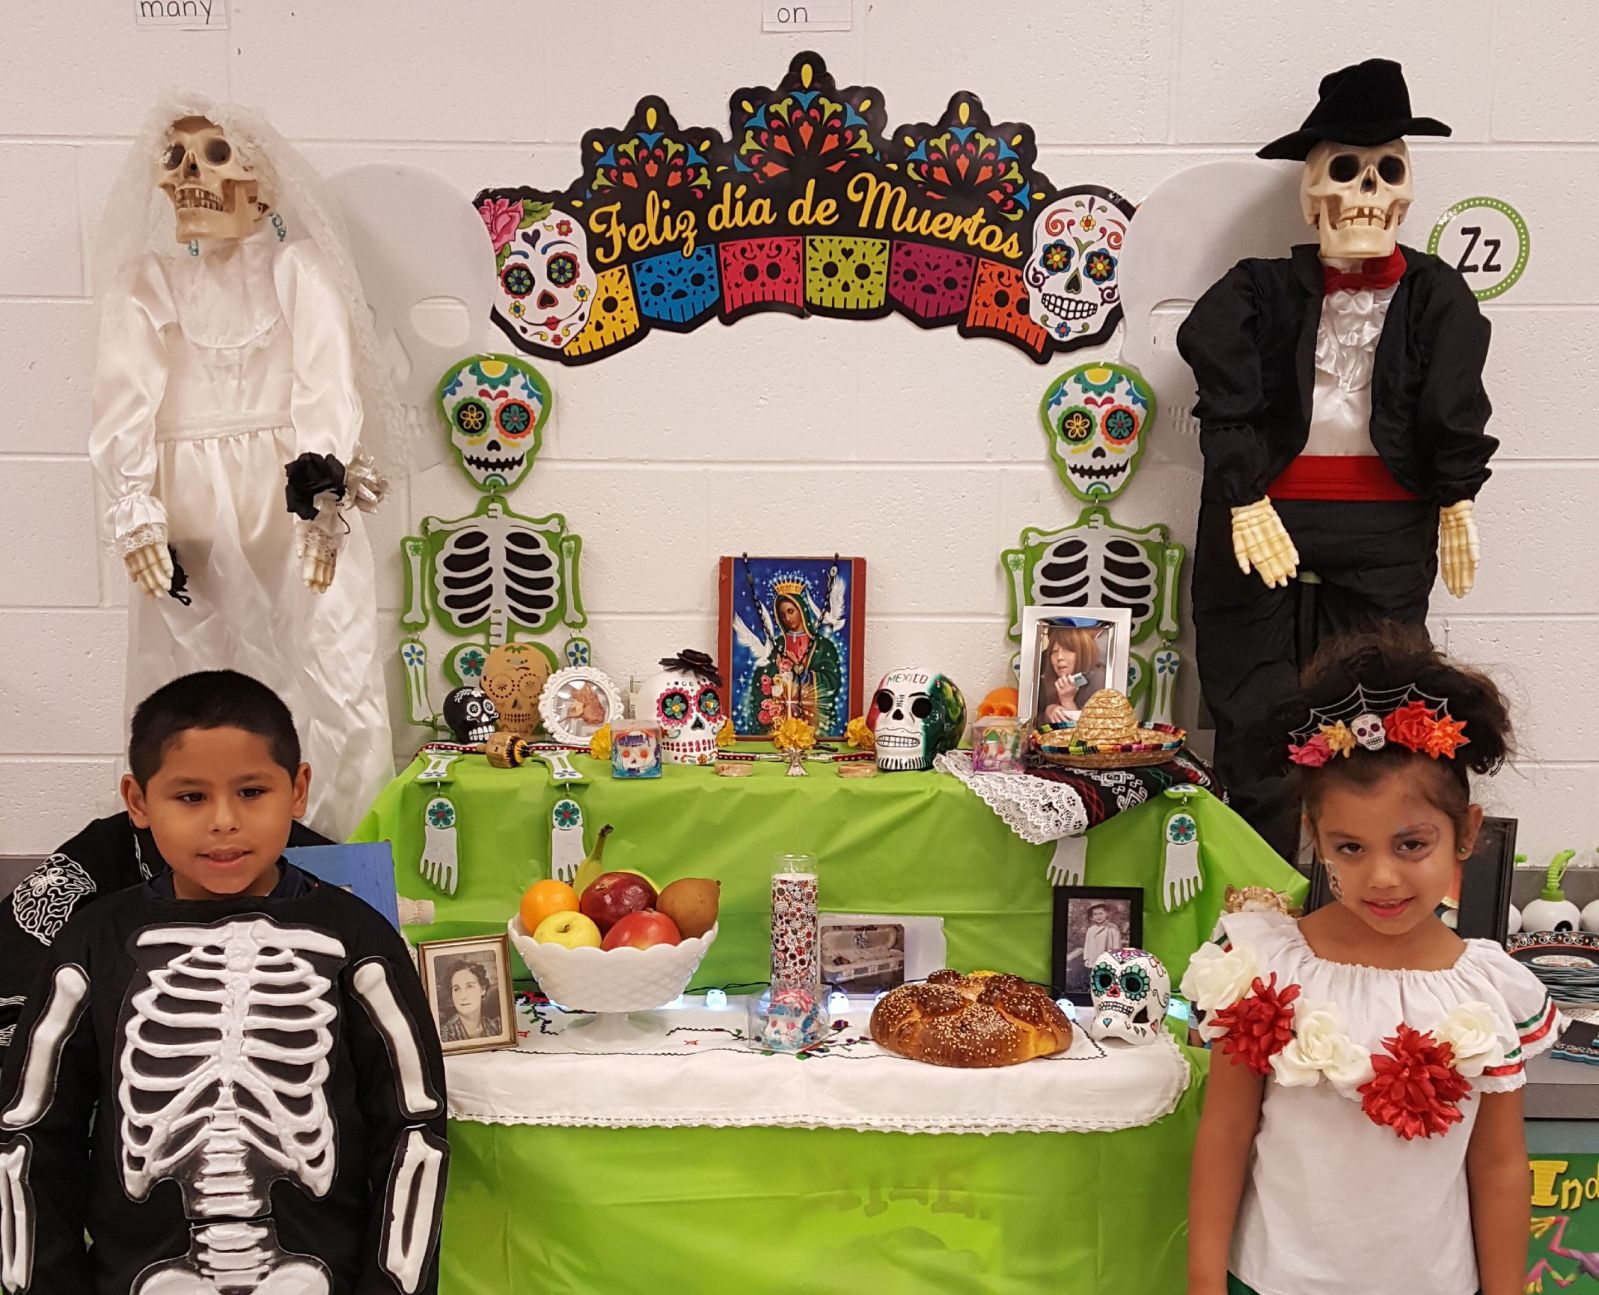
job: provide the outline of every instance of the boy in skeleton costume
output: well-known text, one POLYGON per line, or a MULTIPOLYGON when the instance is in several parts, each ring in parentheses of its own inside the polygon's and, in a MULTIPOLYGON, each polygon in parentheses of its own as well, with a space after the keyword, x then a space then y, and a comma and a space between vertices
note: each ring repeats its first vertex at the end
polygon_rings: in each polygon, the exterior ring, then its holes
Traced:
POLYGON ((0 1284, 6 1291, 80 1295, 433 1295, 437 1290, 437 1239, 447 1157, 442 1056, 407 948, 375 910, 336 887, 321 885, 280 858, 294 816, 304 808, 310 780, 287 709, 264 685, 229 671, 180 678, 145 701, 135 715, 125 796, 133 823, 149 828, 171 871, 85 907, 61 932, 21 1021, 0 1082, 0 1284))
POLYGON ((359 512, 377 504, 384 488, 368 456, 400 448, 387 442, 400 421, 340 220, 314 172, 267 124, 244 110, 190 96, 162 103, 148 120, 108 200, 95 253, 99 346, 89 453, 109 511, 111 541, 139 592, 129 607, 128 704, 186 671, 233 666, 275 685, 305 726, 307 753, 320 774, 310 818, 319 829, 342 838, 393 773, 390 731, 377 643, 373 562, 359 512))
POLYGON ((1302 127, 1259 150, 1262 157, 1302 160, 1302 208, 1320 243, 1296 247, 1290 259, 1244 259, 1203 295, 1178 333, 1178 346, 1195 373, 1205 466, 1194 581, 1196 655, 1206 702, 1217 726, 1216 767, 1241 814, 1287 857, 1293 854, 1299 816, 1284 779, 1246 737, 1297 684, 1297 597, 1290 583, 1301 567, 1317 576, 1315 639, 1371 626, 1385 618, 1423 627, 1439 566, 1450 593, 1463 598, 1474 582, 1479 550, 1472 506, 1498 442, 1484 431, 1491 410, 1481 382, 1490 330, 1461 274, 1435 257, 1395 242, 1413 193, 1405 134, 1448 135, 1447 125, 1413 115, 1399 64, 1374 58, 1323 78, 1319 102, 1302 127))

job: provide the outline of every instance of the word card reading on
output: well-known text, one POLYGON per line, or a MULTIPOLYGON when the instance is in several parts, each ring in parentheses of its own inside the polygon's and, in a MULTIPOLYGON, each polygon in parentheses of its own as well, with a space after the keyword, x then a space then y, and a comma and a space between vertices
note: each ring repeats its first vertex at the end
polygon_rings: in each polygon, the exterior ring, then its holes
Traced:
POLYGON ((852 29, 852 0, 806 0, 800 3, 777 3, 772 0, 763 0, 763 31, 768 33, 781 32, 846 32, 852 29))

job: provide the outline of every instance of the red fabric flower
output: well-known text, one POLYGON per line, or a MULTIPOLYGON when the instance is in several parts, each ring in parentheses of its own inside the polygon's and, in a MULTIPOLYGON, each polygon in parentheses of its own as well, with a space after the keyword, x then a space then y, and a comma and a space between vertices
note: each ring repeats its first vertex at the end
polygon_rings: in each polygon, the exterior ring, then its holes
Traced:
POLYGON ((1434 712, 1421 701, 1413 701, 1389 714, 1383 722, 1389 740, 1418 752, 1424 749, 1429 733, 1436 721, 1434 712))
POLYGON ((1333 751, 1325 735, 1318 733, 1301 745, 1289 745, 1289 755, 1291 762, 1302 766, 1322 768, 1333 757, 1333 751))
POLYGON ((1453 1047, 1401 1023, 1395 1036, 1382 1041, 1389 1056, 1373 1055, 1374 1078, 1359 1088, 1363 1109, 1373 1122, 1391 1127, 1405 1140, 1446 1133, 1451 1125, 1464 1120, 1457 1103, 1469 1093, 1470 1084, 1454 1067, 1453 1047))
POLYGON ((1257 977, 1252 984, 1252 991, 1229 1007, 1218 1010, 1212 1018, 1212 1024, 1226 1030, 1220 1041, 1223 1052, 1255 1073, 1264 1076, 1271 1072, 1270 1058, 1282 1050, 1293 1037, 1294 1001, 1301 992, 1298 984, 1291 984, 1278 991, 1275 972, 1267 983, 1257 977))
POLYGON ((1455 752, 1459 747, 1469 744, 1470 740, 1463 736, 1467 721, 1456 721, 1446 716, 1433 721, 1424 743, 1425 753, 1434 758, 1443 757, 1453 759, 1455 752))

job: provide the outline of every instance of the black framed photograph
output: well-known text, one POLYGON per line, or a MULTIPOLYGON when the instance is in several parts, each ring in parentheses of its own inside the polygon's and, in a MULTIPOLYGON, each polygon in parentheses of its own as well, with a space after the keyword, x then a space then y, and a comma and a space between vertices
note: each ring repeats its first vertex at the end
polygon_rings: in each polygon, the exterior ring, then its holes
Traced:
POLYGON ((517 1036, 507 935, 501 935, 422 942, 416 947, 422 984, 445 1056, 515 1046, 517 1036))
MULTIPOLYGON (((1485 816, 1472 854, 1460 868, 1456 891, 1446 897, 1438 912, 1441 917, 1453 912, 1455 929, 1462 938, 1488 938, 1506 944, 1515 851, 1519 819, 1485 816)), ((1305 911, 1307 915, 1333 901, 1326 867, 1313 863, 1305 911)))
POLYGON ((1143 888, 1135 887, 1054 887, 1052 954, 1052 978, 1054 988, 1075 1005, 1088 1005, 1091 1001, 1089 974, 1093 964, 1104 953, 1127 947, 1141 947, 1143 935, 1143 888))

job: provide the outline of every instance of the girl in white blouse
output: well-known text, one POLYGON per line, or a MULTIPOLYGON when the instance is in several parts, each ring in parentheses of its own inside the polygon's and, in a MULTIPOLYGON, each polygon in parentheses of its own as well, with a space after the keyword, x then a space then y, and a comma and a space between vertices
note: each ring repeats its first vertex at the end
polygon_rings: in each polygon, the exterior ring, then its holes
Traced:
POLYGON ((1530 1221, 1528 1168, 1521 1124, 1525 1060, 1553 1044, 1562 1023, 1540 982, 1491 940, 1462 940, 1435 915, 1478 836, 1483 810, 1471 802, 1467 772, 1492 773, 1509 753, 1510 723, 1504 700, 1490 680, 1447 663, 1417 630, 1395 628, 1334 643, 1311 667, 1289 757, 1299 777, 1306 821, 1336 901, 1297 921, 1273 912, 1224 917, 1217 940, 1196 953, 1182 982, 1201 1036, 1214 1045, 1209 1083, 1193 1161, 1190 1204, 1189 1295, 1521 1295, 1530 1221))

